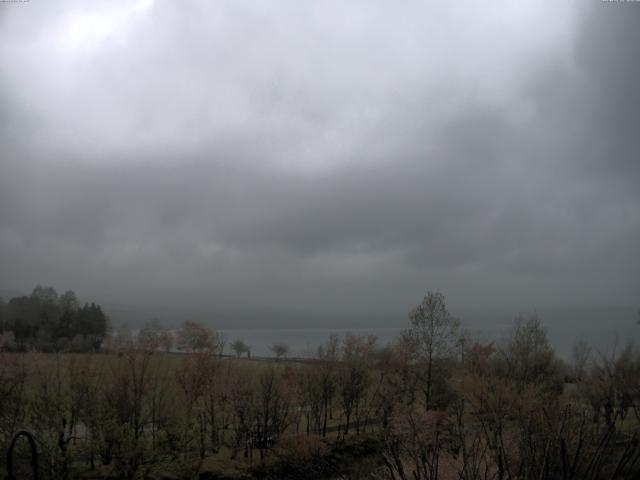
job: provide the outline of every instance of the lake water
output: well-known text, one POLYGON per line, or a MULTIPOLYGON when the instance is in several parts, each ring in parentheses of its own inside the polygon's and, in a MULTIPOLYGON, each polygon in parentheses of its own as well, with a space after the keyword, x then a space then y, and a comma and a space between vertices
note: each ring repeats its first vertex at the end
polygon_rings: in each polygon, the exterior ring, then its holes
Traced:
MULTIPOLYGON (((640 344, 640 325, 636 324, 635 309, 601 309, 597 311, 573 311, 560 310, 539 312, 542 323, 546 327, 549 340, 559 356, 567 360, 571 359, 573 345, 578 341, 583 340, 589 343, 594 351, 609 352, 617 345, 618 349, 623 348, 630 340, 640 344)), ((224 334, 227 346, 225 353, 231 353, 228 346, 234 339, 242 339, 251 347, 253 356, 272 356, 269 346, 279 342, 289 346, 289 356, 308 358, 316 355, 318 346, 326 344, 331 334, 336 334, 341 337, 348 332, 358 335, 375 335, 380 346, 388 345, 396 340, 400 334, 408 325, 408 321, 403 327, 384 327, 337 329, 309 328, 305 329, 233 329, 219 330, 224 334)), ((493 341, 500 343, 507 337, 514 323, 504 318, 499 322, 489 324, 481 318, 476 318, 474 323, 461 321, 461 326, 469 331, 472 337, 486 342, 493 341)))

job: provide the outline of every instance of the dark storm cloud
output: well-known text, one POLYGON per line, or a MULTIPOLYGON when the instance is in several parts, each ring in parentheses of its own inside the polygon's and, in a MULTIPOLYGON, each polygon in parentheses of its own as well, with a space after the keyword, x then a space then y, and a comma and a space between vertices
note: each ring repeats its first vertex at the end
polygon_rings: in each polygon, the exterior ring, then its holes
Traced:
POLYGON ((276 324, 286 317, 338 323, 371 317, 401 319, 426 289, 444 290, 454 305, 505 305, 518 309, 549 305, 635 303, 640 286, 640 203, 638 145, 640 64, 634 52, 639 39, 639 6, 597 3, 555 11, 550 4, 497 5, 483 10, 463 2, 469 11, 409 3, 404 9, 382 3, 337 7, 308 15, 296 1, 277 10, 246 7, 235 3, 212 7, 157 2, 123 13, 107 2, 87 11, 80 3, 25 12, 4 12, 3 55, 10 68, 0 73, 3 154, 0 169, 0 287, 26 289, 40 281, 147 312, 170 309, 169 317, 215 315, 224 323, 276 324), (474 23, 461 32, 456 21, 483 17, 486 30, 474 23), (43 42, 51 42, 55 66, 47 62, 43 42), (20 38, 21 26, 32 36, 20 38))
MULTIPOLYGON (((592 136, 587 137, 594 161, 599 163, 604 174, 609 173, 614 180, 630 180, 637 185, 636 181, 640 175, 640 162, 638 156, 638 127, 640 119, 640 90, 637 83, 640 78, 640 61, 634 58, 635 46, 640 40, 640 31, 638 27, 640 20, 640 11, 636 8, 606 9, 599 7, 585 19, 582 42, 577 45, 576 59, 588 78, 586 109, 588 122, 585 127, 591 130, 592 136)), ((637 195, 638 189, 634 188, 637 195)))

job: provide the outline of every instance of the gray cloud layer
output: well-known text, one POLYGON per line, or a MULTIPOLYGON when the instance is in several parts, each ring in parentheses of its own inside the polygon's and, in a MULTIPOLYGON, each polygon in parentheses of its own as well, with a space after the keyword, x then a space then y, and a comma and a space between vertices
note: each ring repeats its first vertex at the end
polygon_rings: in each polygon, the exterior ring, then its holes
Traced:
POLYGON ((444 290, 453 306, 501 305, 520 310, 535 306, 636 304, 640 290, 640 164, 638 160, 640 113, 640 5, 631 4, 551 2, 458 2, 454 5, 418 2, 277 2, 277 6, 251 6, 237 2, 148 2, 135 4, 70 2, 0 5, 0 114, 2 121, 0 175, 0 288, 25 291, 38 281, 76 290, 83 296, 172 317, 213 317, 217 323, 267 325, 296 321, 342 323, 401 319, 427 289, 444 290))

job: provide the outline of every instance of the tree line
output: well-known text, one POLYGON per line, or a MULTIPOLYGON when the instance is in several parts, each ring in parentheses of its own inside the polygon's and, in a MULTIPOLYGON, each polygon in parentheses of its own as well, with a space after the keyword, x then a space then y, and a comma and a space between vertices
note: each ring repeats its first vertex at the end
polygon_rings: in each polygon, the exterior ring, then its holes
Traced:
POLYGON ((81 305, 74 292, 70 290, 59 295, 55 288, 37 285, 30 295, 11 298, 6 304, 0 297, 0 341, 4 350, 23 351, 33 349, 46 352, 53 351, 98 351, 109 329, 109 319, 100 306, 92 302, 81 305))

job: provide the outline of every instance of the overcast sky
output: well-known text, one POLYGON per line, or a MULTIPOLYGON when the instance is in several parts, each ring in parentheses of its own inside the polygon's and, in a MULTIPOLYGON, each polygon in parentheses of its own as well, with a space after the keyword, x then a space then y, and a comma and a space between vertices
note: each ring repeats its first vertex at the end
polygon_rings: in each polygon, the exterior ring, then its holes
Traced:
POLYGON ((55 1, 0 3, 0 289, 5 292, 29 292, 37 282, 76 291, 82 299, 171 319, 199 318, 221 326, 299 324, 347 325, 373 319, 403 320, 428 289, 443 291, 451 308, 500 306, 518 311, 553 306, 638 305, 640 294, 640 3, 588 1, 374 1, 55 1))

